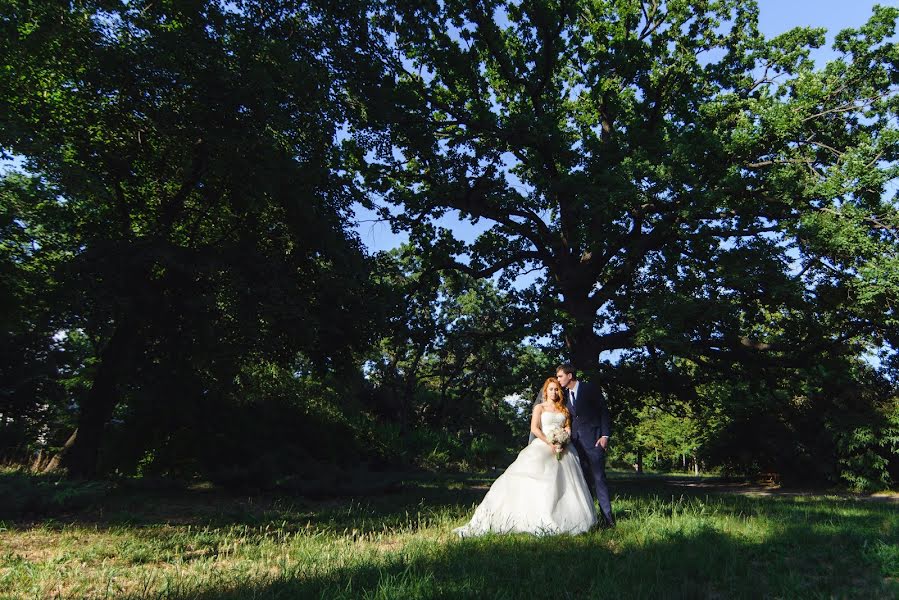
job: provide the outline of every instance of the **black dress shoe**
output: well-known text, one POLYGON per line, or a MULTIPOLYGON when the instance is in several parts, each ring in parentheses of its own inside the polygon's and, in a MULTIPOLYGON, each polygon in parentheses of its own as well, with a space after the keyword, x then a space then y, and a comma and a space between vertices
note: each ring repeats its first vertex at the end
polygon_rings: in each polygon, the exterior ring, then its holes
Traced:
POLYGON ((600 527, 603 529, 611 529, 616 527, 616 521, 612 515, 604 515, 600 522, 600 527))

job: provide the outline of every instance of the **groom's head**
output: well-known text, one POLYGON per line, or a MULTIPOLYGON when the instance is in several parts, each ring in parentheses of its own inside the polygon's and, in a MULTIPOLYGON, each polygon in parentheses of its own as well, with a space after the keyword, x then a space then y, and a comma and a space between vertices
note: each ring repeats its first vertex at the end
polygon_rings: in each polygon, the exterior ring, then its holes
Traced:
POLYGON ((558 366, 556 372, 556 377, 560 385, 564 388, 568 387, 572 382, 577 380, 576 372, 572 365, 566 363, 558 366))

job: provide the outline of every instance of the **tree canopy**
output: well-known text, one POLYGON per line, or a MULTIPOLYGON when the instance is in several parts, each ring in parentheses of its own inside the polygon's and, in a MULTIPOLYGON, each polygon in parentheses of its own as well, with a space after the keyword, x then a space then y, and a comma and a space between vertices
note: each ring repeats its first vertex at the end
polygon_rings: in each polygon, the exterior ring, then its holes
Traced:
POLYGON ((306 4, 280 6, 269 2, 100 2, 4 2, 0 18, 6 68, 0 77, 2 126, 0 147, 23 158, 28 178, 7 178, 4 195, 9 226, 23 231, 18 244, 8 244, 10 264, 51 254, 56 263, 44 275, 58 281, 53 327, 63 332, 83 331, 99 350, 90 370, 88 390, 80 397, 77 430, 60 459, 73 472, 88 474, 94 469, 102 431, 122 397, 136 393, 152 404, 190 402, 227 393, 245 361, 266 360, 285 365, 295 362, 298 351, 319 364, 346 363, 349 350, 365 340, 367 318, 360 310, 360 283, 367 268, 359 242, 345 229, 358 189, 343 173, 335 133, 348 112, 339 91, 345 66, 330 58, 327 51, 345 42, 341 17, 306 4))
POLYGON ((518 1, 384 3, 376 18, 393 53, 379 80, 359 89, 372 106, 358 140, 370 152, 369 179, 380 194, 384 216, 406 229, 438 268, 453 268, 482 278, 499 273, 507 283, 523 270, 536 267, 544 274, 522 298, 560 323, 571 358, 581 369, 595 370, 601 351, 640 348, 712 363, 759 362, 786 364, 849 344, 856 353, 885 341, 896 347, 897 206, 887 187, 897 176, 897 9, 878 7, 865 27, 836 36, 837 59, 816 68, 808 51, 824 43, 824 31, 800 27, 770 40, 759 33, 756 3, 730 0, 695 2, 518 1), (448 210, 491 226, 472 243, 463 243, 433 221, 448 210), (391 203, 405 208, 398 217, 385 207, 391 203))
POLYGON ((617 425, 612 461, 705 465, 747 472, 771 469, 845 480, 860 488, 890 485, 898 444, 899 159, 899 9, 876 7, 865 25, 836 34, 833 59, 816 65, 811 52, 825 43, 825 31, 801 27, 770 39, 759 33, 757 3, 737 0, 485 0, 465 2, 242 0, 32 2, 0 1, 0 152, 16 161, 0 179, 0 318, 0 449, 4 456, 53 451, 50 467, 89 477, 98 472, 212 474, 230 480, 299 481, 291 465, 348 463, 486 466, 526 437, 524 407, 559 361, 568 361, 604 385, 617 425), (369 255, 352 229, 358 206, 373 208, 409 241, 395 251, 369 255), (483 231, 471 242, 440 222, 448 213, 470 221, 483 231))

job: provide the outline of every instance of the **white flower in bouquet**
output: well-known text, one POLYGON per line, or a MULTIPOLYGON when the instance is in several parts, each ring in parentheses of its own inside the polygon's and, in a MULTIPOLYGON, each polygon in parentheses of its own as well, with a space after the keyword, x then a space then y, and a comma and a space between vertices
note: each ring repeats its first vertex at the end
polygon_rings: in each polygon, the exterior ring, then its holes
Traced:
MULTIPOLYGON (((547 434, 548 441, 554 446, 563 446, 569 442, 570 438, 569 432, 563 428, 558 427, 550 430, 547 434)), ((557 460, 561 460, 562 451, 557 451, 556 456, 557 460)))

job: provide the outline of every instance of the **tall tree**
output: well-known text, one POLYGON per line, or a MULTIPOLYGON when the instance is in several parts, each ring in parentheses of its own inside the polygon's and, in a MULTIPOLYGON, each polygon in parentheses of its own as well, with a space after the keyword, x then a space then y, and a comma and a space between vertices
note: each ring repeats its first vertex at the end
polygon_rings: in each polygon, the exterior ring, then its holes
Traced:
POLYGON ((25 221, 36 215, 44 222, 53 222, 55 200, 51 192, 31 178, 11 175, 0 180, 0 331, 4 332, 0 346, 0 453, 6 460, 22 460, 26 458, 34 440, 41 437, 49 409, 64 404, 64 393, 58 377, 58 342, 53 338, 57 330, 54 318, 55 312, 56 283, 53 273, 64 258, 53 239, 45 238, 38 246, 28 231, 25 221))
POLYGON ((59 269, 66 292, 64 327, 85 330, 99 348, 89 391, 78 402, 78 425, 57 462, 77 475, 94 473, 106 423, 127 393, 138 387, 164 410, 174 410, 173 390, 183 390, 175 398, 202 398, 235 378, 243 362, 256 355, 286 366, 300 349, 321 362, 341 357, 364 339, 365 328, 346 325, 367 320, 361 308, 364 294, 350 294, 366 268, 358 241, 345 231, 355 186, 342 174, 336 132, 347 117, 339 73, 353 61, 341 46, 356 48, 356 14, 349 5, 326 14, 312 2, 137 1, 87 0, 70 3, 7 1, 0 4, 0 43, 4 64, 0 81, 0 149, 24 157, 24 166, 57 198, 59 221, 52 224, 15 214, 39 245, 51 225, 68 236, 67 259, 59 269))
POLYGON ((855 352, 884 341, 898 347, 895 304, 899 298, 899 211, 885 190, 897 176, 898 47, 893 38, 899 9, 878 7, 865 27, 841 32, 834 42, 838 57, 818 69, 808 55, 826 40, 823 29, 798 28, 769 40, 759 33, 757 3, 740 0, 669 1, 605 0, 450 0, 439 3, 392 0, 376 17, 394 53, 381 78, 359 88, 370 109, 367 128, 359 130, 360 147, 370 151, 369 179, 395 226, 406 228, 437 266, 509 282, 525 269, 539 269, 544 275, 521 297, 534 303, 534 315, 556 315, 574 364, 593 371, 602 351, 635 348, 671 356, 692 356, 714 369, 736 362, 789 365, 837 346, 851 346, 855 352), (472 243, 464 244, 434 220, 448 211, 491 226, 472 243), (390 203, 406 208, 402 214, 388 211, 390 203))

